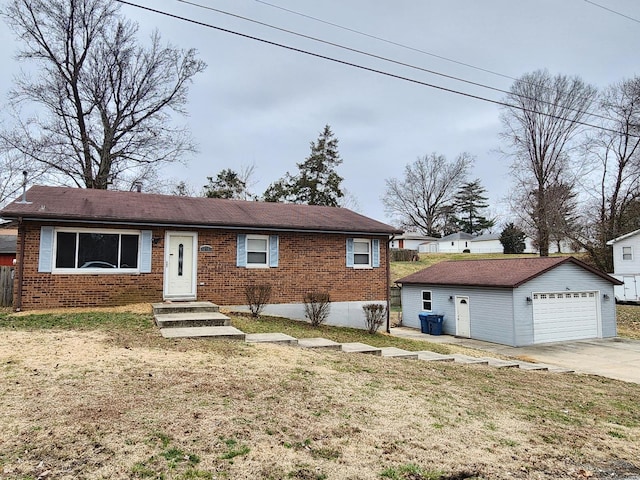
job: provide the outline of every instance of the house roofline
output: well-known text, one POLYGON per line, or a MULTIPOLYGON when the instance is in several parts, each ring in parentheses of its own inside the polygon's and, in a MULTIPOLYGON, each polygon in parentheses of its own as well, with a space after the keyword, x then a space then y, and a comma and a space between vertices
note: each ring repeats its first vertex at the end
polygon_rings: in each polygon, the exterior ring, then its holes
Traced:
MULTIPOLYGON (((163 223, 157 222, 118 221, 106 220, 90 220, 79 218, 58 218, 36 217, 23 218, 23 221, 51 223, 77 223, 101 225, 127 226, 144 227, 179 228, 201 229, 214 230, 225 230, 266 231, 300 233, 325 233, 349 235, 371 235, 392 237, 393 233, 389 232, 334 230, 308 229, 260 226, 242 226, 217 224, 219 225, 197 224, 163 223)), ((13 217, 3 217, 9 219, 13 219, 13 217)), ((15 216, 15 221, 19 218, 15 216)))
POLYGON ((607 245, 611 246, 620 241, 640 233, 640 229, 638 229, 623 235, 615 238, 606 242, 606 246, 607 245))

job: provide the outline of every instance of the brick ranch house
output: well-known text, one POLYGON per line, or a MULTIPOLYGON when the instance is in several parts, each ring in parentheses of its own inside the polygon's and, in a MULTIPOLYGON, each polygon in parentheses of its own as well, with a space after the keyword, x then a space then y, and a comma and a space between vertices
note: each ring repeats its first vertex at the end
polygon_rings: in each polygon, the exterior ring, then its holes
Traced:
POLYGON ((304 320, 303 296, 308 292, 329 292, 332 304, 328 324, 364 328, 363 304, 374 302, 387 304, 389 288, 389 240, 400 230, 343 208, 159 195, 154 194, 57 187, 33 186, 27 191, 25 203, 21 198, 0 210, 0 217, 12 221, 18 229, 14 308, 23 310, 55 307, 108 306, 139 302, 206 300, 225 306, 247 306, 245 288, 250 285, 272 285, 272 294, 266 312, 304 320))

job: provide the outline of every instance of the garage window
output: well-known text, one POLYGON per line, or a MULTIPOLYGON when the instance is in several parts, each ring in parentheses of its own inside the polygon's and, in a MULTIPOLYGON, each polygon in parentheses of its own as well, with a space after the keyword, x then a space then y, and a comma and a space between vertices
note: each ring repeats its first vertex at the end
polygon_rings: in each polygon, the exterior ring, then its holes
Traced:
POLYGON ((632 246, 622 247, 622 259, 625 260, 631 260, 633 259, 632 250, 632 246))
POLYGON ((424 290, 426 291, 422 291, 422 310, 425 311, 432 311, 432 291, 428 291, 424 290))

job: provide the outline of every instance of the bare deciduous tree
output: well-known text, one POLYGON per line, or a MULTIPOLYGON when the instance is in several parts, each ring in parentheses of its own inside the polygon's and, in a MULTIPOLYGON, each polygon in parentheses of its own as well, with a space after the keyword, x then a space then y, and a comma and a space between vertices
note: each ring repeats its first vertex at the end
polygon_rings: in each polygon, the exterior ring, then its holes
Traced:
POLYGON ((473 162, 473 158, 468 153, 462 153, 453 161, 448 161, 444 155, 433 153, 419 158, 412 164, 406 165, 403 179, 393 178, 386 180, 386 191, 382 199, 388 215, 398 220, 404 227, 418 229, 427 235, 440 236, 446 220, 446 207, 451 204, 456 193, 466 180, 468 171, 473 162))
POLYGON ((608 129, 599 131, 590 144, 589 152, 595 160, 595 180, 593 184, 588 185, 586 191, 591 197, 584 214, 583 223, 586 228, 578 240, 589 253, 597 266, 608 272, 613 271, 613 260, 611 250, 606 246, 607 241, 640 227, 638 219, 638 204, 640 200, 640 76, 612 85, 601 93, 599 101, 600 114, 607 119, 603 124, 608 129))
POLYGON ((503 108, 501 118, 503 126, 502 136, 511 146, 509 153, 513 160, 512 171, 519 185, 535 193, 534 204, 531 219, 535 225, 536 241, 541 256, 548 256, 551 235, 550 216, 551 200, 547 198, 551 185, 572 183, 575 173, 570 165, 569 156, 575 138, 582 130, 582 123, 589 115, 588 111, 594 101, 597 92, 595 88, 583 82, 580 78, 561 75, 551 76, 547 71, 539 70, 524 75, 513 84, 505 100, 510 106, 503 108))
POLYGON ((43 114, 18 121, 14 128, 2 133, 3 141, 13 149, 28 157, 32 164, 41 164, 60 178, 82 187, 106 189, 112 182, 116 187, 126 188, 152 165, 156 170, 159 165, 180 160, 184 154, 196 150, 187 128, 172 125, 172 113, 184 114, 189 84, 194 76, 207 66, 197 58, 194 50, 185 51, 161 45, 160 34, 154 32, 149 47, 139 46, 136 37, 138 26, 121 16, 117 2, 110 0, 10 0, 2 10, 2 16, 20 39, 22 45, 17 55, 18 60, 27 61, 37 68, 37 74, 24 74, 17 79, 11 95, 12 104, 19 119, 21 105, 34 105, 43 114))

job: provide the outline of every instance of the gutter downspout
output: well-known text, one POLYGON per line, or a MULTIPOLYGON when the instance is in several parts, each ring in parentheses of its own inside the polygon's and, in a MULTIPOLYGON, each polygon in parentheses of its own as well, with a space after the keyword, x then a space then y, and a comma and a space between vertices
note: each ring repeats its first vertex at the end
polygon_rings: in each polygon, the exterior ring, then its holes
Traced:
POLYGON ((21 311, 22 301, 23 281, 24 263, 25 241, 25 228, 23 218, 19 216, 18 221, 18 234, 20 238, 20 249, 19 256, 17 256, 18 269, 17 276, 17 286, 14 304, 14 310, 17 312, 21 311))
POLYGON ((386 288, 387 306, 386 310, 387 315, 386 322, 386 333, 390 334, 390 298, 390 244, 394 239, 396 235, 390 235, 392 236, 388 239, 386 253, 386 288))

